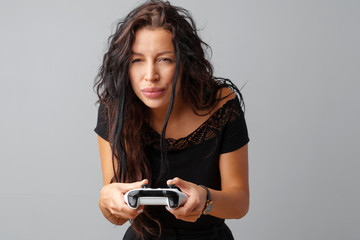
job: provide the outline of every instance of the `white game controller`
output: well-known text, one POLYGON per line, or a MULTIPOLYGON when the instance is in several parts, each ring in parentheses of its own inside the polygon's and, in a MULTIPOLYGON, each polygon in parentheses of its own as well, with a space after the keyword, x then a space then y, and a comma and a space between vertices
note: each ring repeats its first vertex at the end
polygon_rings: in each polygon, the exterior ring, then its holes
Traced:
POLYGON ((169 188, 159 188, 155 189, 147 188, 146 183, 140 188, 131 190, 126 193, 124 197, 125 201, 129 207, 133 209, 137 209, 139 205, 167 205, 171 209, 175 209, 184 204, 188 198, 187 195, 182 192, 177 188, 173 185, 169 185, 169 188))

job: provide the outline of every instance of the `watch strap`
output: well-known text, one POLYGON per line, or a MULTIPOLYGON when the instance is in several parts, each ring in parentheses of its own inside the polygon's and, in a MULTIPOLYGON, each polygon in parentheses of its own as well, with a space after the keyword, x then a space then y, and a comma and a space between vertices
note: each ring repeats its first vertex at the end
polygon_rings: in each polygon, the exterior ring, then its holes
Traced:
POLYGON ((204 188, 206 190, 207 194, 207 199, 206 200, 212 201, 211 195, 209 190, 206 186, 200 185, 198 185, 204 188))
POLYGON ((213 204, 212 199, 210 192, 208 188, 202 185, 198 185, 202 187, 206 190, 207 193, 206 202, 204 207, 202 211, 203 216, 204 215, 207 215, 210 211, 211 209, 213 204))

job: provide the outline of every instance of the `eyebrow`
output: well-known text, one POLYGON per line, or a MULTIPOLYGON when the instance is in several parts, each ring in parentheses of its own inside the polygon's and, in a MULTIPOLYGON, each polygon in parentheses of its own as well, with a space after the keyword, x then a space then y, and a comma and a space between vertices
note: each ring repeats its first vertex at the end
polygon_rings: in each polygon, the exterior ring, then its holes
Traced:
MULTIPOLYGON (((174 54, 175 56, 175 52, 173 51, 162 51, 164 52, 160 52, 156 54, 157 56, 167 54, 174 54)), ((141 53, 136 52, 132 52, 132 55, 139 55, 143 56, 143 54, 141 53)))

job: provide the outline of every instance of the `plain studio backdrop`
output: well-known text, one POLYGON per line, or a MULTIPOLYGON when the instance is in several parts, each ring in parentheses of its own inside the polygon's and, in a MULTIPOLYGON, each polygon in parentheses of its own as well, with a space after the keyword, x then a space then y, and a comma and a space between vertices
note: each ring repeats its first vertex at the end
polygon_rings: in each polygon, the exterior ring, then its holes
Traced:
MULTIPOLYGON (((213 49, 212 61, 216 76, 231 78, 242 90, 246 105, 246 118, 250 135, 249 154, 251 197, 250 211, 242 220, 226 220, 236 239, 258 240, 263 239, 285 240, 310 239, 360 239, 360 184, 359 173, 360 73, 360 1, 346 1, 306 0, 192 1, 172 1, 172 3, 187 8, 194 16, 202 37, 213 49)), ((117 227, 106 221, 98 208, 99 191, 103 185, 96 135, 93 131, 97 116, 96 96, 92 87, 107 44, 107 38, 114 30, 116 22, 142 1, 92 1, 0 0, 0 15, 1 142, 0 149, 0 239, 120 239, 128 225, 117 227)))

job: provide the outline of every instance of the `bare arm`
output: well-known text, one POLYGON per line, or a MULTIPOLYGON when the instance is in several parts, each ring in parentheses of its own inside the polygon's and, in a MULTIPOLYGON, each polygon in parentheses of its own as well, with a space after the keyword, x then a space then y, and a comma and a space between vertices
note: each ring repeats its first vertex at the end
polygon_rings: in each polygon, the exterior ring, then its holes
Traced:
POLYGON ((221 155, 220 157, 219 164, 221 176, 221 182, 222 190, 220 191, 209 189, 211 193, 213 201, 213 207, 209 214, 221 218, 241 218, 247 214, 249 207, 249 194, 248 171, 248 145, 246 145, 235 151, 221 155))
POLYGON ((110 184, 110 182, 114 175, 113 174, 112 152, 111 148, 110 143, 99 136, 98 137, 98 144, 101 162, 102 172, 103 178, 103 182, 104 186, 108 184, 110 184))
MULTIPOLYGON (((249 205, 248 167, 248 145, 246 145, 235 151, 221 155, 219 161, 222 185, 221 191, 209 189, 213 202, 213 206, 209 214, 213 216, 225 219, 237 219, 245 216, 248 211, 249 205)), ((176 218, 191 222, 195 222, 200 217, 206 201, 206 193, 205 189, 195 184, 183 180, 179 178, 174 178, 173 180, 169 180, 167 184, 175 184, 185 193, 190 196, 184 206, 174 210, 169 210, 176 218)))
POLYGON ((117 225, 121 225, 130 219, 134 219, 137 215, 141 213, 143 208, 133 209, 129 208, 126 204, 123 197, 126 192, 132 189, 141 187, 141 185, 147 183, 147 180, 145 180, 133 183, 110 183, 114 175, 113 170, 112 155, 112 151, 109 143, 105 140, 98 136, 98 140, 101 163, 103 176, 103 181, 104 185, 100 192, 99 207, 102 213, 106 219, 112 223, 117 225))

